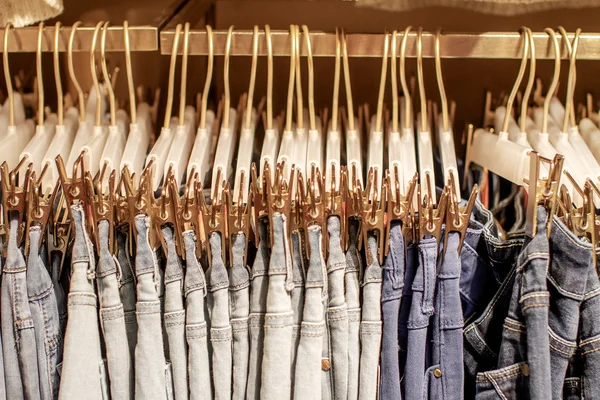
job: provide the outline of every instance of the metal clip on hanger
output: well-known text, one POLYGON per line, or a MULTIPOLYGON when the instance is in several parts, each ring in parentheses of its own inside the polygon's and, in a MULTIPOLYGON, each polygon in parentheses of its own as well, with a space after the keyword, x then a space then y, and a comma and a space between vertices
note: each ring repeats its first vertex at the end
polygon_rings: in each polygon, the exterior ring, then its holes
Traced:
MULTIPOLYGON (((13 170, 9 172, 8 163, 4 162, 0 166, 0 175, 2 187, 2 214, 5 225, 4 230, 5 235, 9 236, 10 223, 11 217, 16 216, 18 220, 18 226, 17 243, 19 247, 23 241, 25 234, 26 203, 29 190, 29 177, 32 173, 32 169, 31 164, 25 171, 24 178, 21 185, 17 182, 17 173, 21 166, 20 164, 13 170)), ((5 237, 5 244, 7 238, 5 237)))
MULTIPOLYGON (((298 172, 298 187, 300 202, 302 206, 302 211, 304 232, 308 232, 310 226, 319 226, 322 232, 326 232, 327 222, 327 217, 325 214, 325 204, 323 195, 324 191, 323 187, 323 179, 319 170, 317 169, 313 176, 309 177, 306 186, 303 181, 304 179, 301 172, 298 172), (307 189, 305 193, 305 186, 307 189)), ((323 237, 327 235, 324 233, 321 237, 321 251, 324 255, 323 237)), ((305 246, 308 257, 310 255, 310 245, 305 246)), ((299 203, 295 205, 299 208, 299 203)))
MULTIPOLYGON (((359 247, 367 246, 368 235, 373 234, 376 238, 378 243, 377 254, 378 261, 382 266, 385 247, 385 232, 384 228, 385 222, 385 205, 384 201, 387 197, 387 184, 383 185, 380 191, 380 196, 369 196, 369 194, 374 192, 373 187, 377 181, 376 173, 377 169, 370 169, 367 178, 367 185, 363 193, 362 188, 359 183, 354 191, 357 199, 356 203, 360 211, 361 233, 359 240, 359 247)), ((366 250, 367 264, 373 263, 371 252, 366 250)))
POLYGON ((108 247, 111 254, 115 254, 115 237, 114 233, 115 221, 115 197, 116 171, 109 169, 108 164, 104 164, 99 178, 95 183, 93 178, 89 171, 85 172, 84 178, 86 189, 86 204, 90 210, 92 230, 90 233, 92 238, 95 242, 96 247, 100 249, 100 239, 98 231, 98 224, 102 221, 107 221, 109 225, 108 247), (103 182, 108 182, 106 189, 103 182), (107 173, 109 178, 104 178, 107 173))
MULTIPOLYGON (((40 249, 42 248, 41 244, 46 240, 46 229, 50 220, 56 196, 58 192, 58 185, 54 186, 53 190, 44 191, 42 183, 42 176, 36 181, 35 171, 29 175, 28 190, 26 232, 29 232, 30 228, 37 225, 42 233, 40 240, 40 249)), ((29 254, 29 235, 25 234, 25 254, 29 254)), ((46 173, 50 165, 45 165, 41 173, 42 175, 46 173)))
POLYGON ((452 232, 458 233, 460 238, 458 248, 458 252, 459 256, 465 238, 467 227, 468 229, 470 216, 478 193, 478 186, 476 183, 473 187, 467 203, 464 207, 460 205, 460 197, 456 196, 457 190, 453 187, 456 181, 453 176, 454 172, 450 170, 448 184, 449 191, 448 207, 446 214, 444 241, 444 256, 447 248, 447 241, 449 233, 452 232))
POLYGON ((547 224, 547 236, 550 237, 552 222, 552 215, 554 214, 559 187, 559 183, 564 159, 562 155, 557 154, 552 161, 543 157, 533 150, 530 154, 530 176, 528 181, 529 187, 529 194, 527 204, 527 217, 526 234, 532 238, 537 234, 537 207, 541 206, 545 207, 548 213, 547 224), (541 177, 540 172, 541 161, 549 163, 548 173, 548 177, 541 177))
POLYGON ((385 250, 384 254, 387 256, 390 249, 390 234, 392 222, 397 221, 402 223, 402 229, 405 236, 412 228, 412 220, 414 212, 413 207, 415 192, 418 182, 418 176, 416 172, 406 190, 406 195, 401 194, 401 188, 402 182, 399 176, 399 169, 396 164, 391 171, 387 170, 385 183, 387 186, 387 220, 385 234, 385 250), (394 180, 390 179, 390 175, 395 175, 394 180))
MULTIPOLYGON (((180 210, 180 206, 177 181, 172 169, 169 169, 163 182, 160 197, 154 203, 154 209, 152 213, 154 217, 153 221, 157 233, 161 231, 163 227, 170 226, 173 230, 176 246, 177 255, 181 257, 184 252, 182 231, 179 225, 180 220, 179 216, 180 210)), ((169 250, 162 234, 158 234, 162 246, 165 252, 169 250)))

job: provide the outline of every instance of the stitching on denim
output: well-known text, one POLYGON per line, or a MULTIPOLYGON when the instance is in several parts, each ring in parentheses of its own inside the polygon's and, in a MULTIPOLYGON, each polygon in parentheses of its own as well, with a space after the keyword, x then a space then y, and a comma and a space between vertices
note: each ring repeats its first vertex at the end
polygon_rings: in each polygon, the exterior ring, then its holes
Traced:
POLYGON ((524 295, 520 298, 519 302, 522 303, 528 299, 533 298, 538 298, 540 297, 549 298, 550 296, 549 292, 545 291, 547 292, 535 292, 524 295))
POLYGON ((525 330, 522 330, 508 326, 505 323, 503 326, 504 328, 517 333, 525 333, 525 330))
POLYGON ((524 311, 530 308, 539 307, 546 307, 546 309, 549 305, 549 303, 534 303, 533 304, 529 304, 526 306, 524 306, 522 307, 522 311, 524 311))
POLYGON ((547 279, 553 283, 557 291, 562 294, 566 294, 571 296, 581 301, 584 297, 584 293, 578 293, 566 290, 556 281, 552 275, 548 274, 547 275, 547 279))
POLYGON ((593 343, 600 341, 600 335, 598 335, 589 339, 584 340, 580 342, 580 346, 587 346, 593 343))
POLYGON ((549 344, 550 348, 568 357, 569 357, 574 353, 572 352, 566 351, 557 347, 558 346, 553 345, 551 341, 549 344))
POLYGON ((562 345, 571 348, 576 349, 577 345, 578 344, 574 341, 569 341, 559 336, 549 327, 548 329, 550 337, 558 342, 562 345))

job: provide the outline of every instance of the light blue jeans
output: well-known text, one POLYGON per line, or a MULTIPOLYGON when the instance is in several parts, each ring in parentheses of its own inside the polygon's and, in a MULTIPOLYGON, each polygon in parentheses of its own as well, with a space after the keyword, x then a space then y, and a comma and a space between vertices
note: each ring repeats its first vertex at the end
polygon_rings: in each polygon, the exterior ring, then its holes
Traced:
POLYGON ((345 283, 346 289, 345 296, 347 305, 348 325, 348 400, 357 400, 359 396, 360 362, 360 333, 361 313, 360 290, 360 275, 363 269, 360 255, 357 244, 358 242, 358 225, 353 221, 349 221, 349 246, 346 255, 346 266, 345 283))

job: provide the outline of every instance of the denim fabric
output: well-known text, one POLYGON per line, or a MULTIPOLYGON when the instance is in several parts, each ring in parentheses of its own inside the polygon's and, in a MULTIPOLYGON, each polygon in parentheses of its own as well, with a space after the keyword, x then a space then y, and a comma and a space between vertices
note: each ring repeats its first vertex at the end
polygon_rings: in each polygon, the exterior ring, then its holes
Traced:
MULTIPOLYGON (((4 370, 4 360, 2 348, 2 336, 0 330, 0 400, 6 400, 6 388, 4 370)), ((0 274, 2 273, 2 269, 3 265, 2 263, 3 259, 0 256, 0 274)), ((1 238, 0 241, 0 251, 2 251, 4 247, 1 238)))
POLYGON ((130 356, 123 310, 118 288, 119 267, 109 249, 109 232, 110 226, 108 221, 99 221, 98 228, 99 241, 97 273, 97 280, 99 296, 101 325, 105 345, 108 370, 110 378, 110 391, 112 399, 134 399, 134 374, 132 358, 130 356))
POLYGON ((61 334, 61 337, 64 337, 67 321, 67 295, 61 282, 60 271, 60 265, 62 258, 62 253, 53 250, 50 254, 51 277, 59 315, 59 326, 61 334))
POLYGON ((448 235, 439 269, 437 273, 437 286, 435 298, 435 311, 432 324, 432 364, 426 372, 426 386, 427 398, 433 400, 464 399, 463 342, 462 332, 463 321, 459 289, 459 280, 461 267, 458 249, 460 234, 451 231, 448 235))
POLYGON ((127 335, 129 347, 132 358, 134 358, 137 339, 136 299, 136 291, 135 270, 129 252, 129 241, 134 239, 129 237, 128 229, 118 229, 116 233, 117 259, 121 270, 121 274, 119 284, 119 291, 124 312, 124 316, 127 335))
POLYGON ((418 264, 418 249, 416 244, 410 243, 406 249, 406 256, 404 282, 400 305, 400 311, 398 319, 398 342, 399 354, 400 376, 400 382, 402 397, 405 397, 406 381, 406 375, 408 347, 408 325, 413 295, 413 290, 412 286, 416 275, 418 264))
POLYGON ((346 400, 348 391, 348 309, 345 297, 345 287, 346 261, 341 244, 340 219, 336 216, 330 216, 328 220, 329 248, 327 263, 328 285, 328 291, 329 299, 327 313, 327 320, 329 333, 331 360, 331 369, 333 377, 333 398, 337 400, 346 400))
POLYGON ((295 375, 296 359, 298 348, 300 341, 300 334, 303 315, 305 284, 305 261, 306 257, 304 244, 303 231, 295 231, 291 234, 293 258, 292 263, 294 286, 292 293, 293 326, 292 343, 291 369, 292 373, 291 378, 291 386, 293 389, 295 382, 295 375))
MULTIPOLYGON (((581 357, 581 380, 573 382, 570 386, 571 392, 573 397, 578 394, 583 398, 596 398, 600 392, 600 318, 597 317, 600 313, 600 283, 595 265, 588 269, 588 277, 586 285, 586 293, 583 299, 580 309, 579 332, 578 338, 579 346, 579 353, 581 357)), ((597 259, 600 259, 600 254, 597 254, 597 259)), ((564 387, 567 387, 567 380, 564 387)), ((564 393, 565 397, 568 393, 564 393)))
POLYGON ((211 380, 207 323, 205 317, 206 311, 204 299, 206 295, 206 286, 204 272, 196 256, 196 238, 193 231, 187 231, 183 233, 184 246, 186 254, 186 272, 184 286, 186 301, 186 336, 188 347, 188 361, 190 400, 212 400, 213 396, 212 384, 211 380))
POLYGON ((164 349, 161 309, 159 294, 161 284, 158 264, 156 256, 149 243, 150 225, 150 219, 144 215, 137 215, 135 220, 137 235, 136 245, 135 267, 137 279, 137 292, 136 313, 138 325, 138 334, 135 352, 135 370, 139 372, 135 373, 135 397, 139 400, 167 400, 167 391, 172 389, 172 382, 167 381, 168 369, 164 349))
POLYGON ((401 300, 404 283, 405 257, 405 246, 400 223, 395 222, 390 229, 390 250, 384 263, 383 272, 382 295, 382 311, 383 325, 382 340, 380 400, 401 400, 399 348, 399 319, 401 300))
POLYGON ((173 380, 174 394, 176 400, 182 399, 187 400, 189 396, 188 392, 187 361, 187 346, 185 334, 185 314, 183 292, 183 285, 184 275, 182 263, 176 251, 176 247, 174 235, 172 227, 166 226, 162 230, 163 238, 166 244, 165 292, 164 311, 164 324, 167 335, 169 354, 169 360, 171 364, 173 380))
POLYGON ((249 321, 250 299, 250 288, 249 271, 244 262, 244 257, 246 241, 244 232, 232 236, 232 267, 228 269, 229 277, 229 293, 231 324, 233 332, 233 392, 232 399, 237 400, 241 400, 245 399, 248 373, 249 353, 249 321))
POLYGON ((369 247, 365 250, 370 252, 372 261, 365 270, 362 282, 362 319, 360 325, 360 342, 361 346, 360 359, 359 394, 359 399, 372 399, 376 398, 379 388, 378 381, 378 372, 381 343, 382 327, 381 304, 381 297, 383 270, 380 265, 377 256, 378 240, 374 235, 369 235, 366 245, 369 247))
POLYGON ((57 370, 57 365, 62 362, 62 334, 60 330, 60 323, 57 303, 51 278, 45 265, 40 256, 40 248, 41 232, 39 227, 32 227, 29 232, 30 240, 30 248, 27 269, 27 290, 29 298, 29 302, 35 333, 39 379, 40 400, 49 400, 57 398, 58 394, 59 377, 57 370))
POLYGON ((291 397, 291 353, 293 325, 293 314, 291 300, 291 292, 294 286, 292 271, 292 256, 287 233, 286 218, 284 214, 274 213, 272 220, 274 237, 268 272, 269 276, 264 327, 264 336, 261 385, 260 396, 261 400, 277 400, 291 397))
POLYGON ((100 329, 98 319, 98 300, 94 290, 95 272, 95 262, 92 244, 86 231, 85 214, 82 206, 75 205, 70 208, 75 230, 72 257, 70 289, 68 296, 68 317, 64 343, 64 349, 59 394, 59 399, 64 400, 80 399, 103 400, 107 398, 108 387, 104 362, 101 353, 100 329))
POLYGON ((477 377, 477 399, 506 398, 517 398, 550 399, 552 394, 550 363, 550 350, 548 318, 549 310, 549 294, 546 280, 549 264, 549 242, 546 229, 547 213, 543 207, 538 207, 537 214, 538 221, 537 234, 524 248, 519 256, 515 281, 512 291, 508 314, 504 321, 504 326, 498 358, 498 370, 479 373, 477 377))
POLYGON ((257 251, 256 257, 252 267, 252 278, 250 296, 250 313, 249 317, 250 331, 250 349, 248 373, 247 394, 247 400, 256 400, 260 399, 262 371, 262 361, 264 338, 264 322, 266 307, 268 284, 268 279, 267 270, 270 256, 269 249, 268 223, 266 219, 260 219, 258 225, 259 245, 257 251))
POLYGON ((321 361, 323 350, 323 339, 325 331, 325 310, 326 292, 325 285, 326 269, 322 254, 322 236, 321 227, 312 225, 308 230, 309 254, 309 263, 306 277, 305 290, 305 297, 299 345, 297 353, 294 386, 294 399, 320 399, 322 391, 321 378, 321 361))
POLYGON ((222 239, 219 233, 213 232, 210 236, 210 242, 212 261, 206 274, 208 285, 208 307, 210 318, 210 338, 212 349, 212 367, 214 394, 214 399, 230 399, 232 391, 232 365, 233 361, 232 348, 232 329, 229 317, 229 281, 223 258, 224 254, 222 250, 222 239))
POLYGON ((362 262, 358 248, 358 224, 351 220, 348 225, 349 229, 349 246, 346 255, 346 271, 345 276, 346 298, 348 321, 348 400, 354 400, 358 399, 359 393, 360 347, 360 326, 361 314, 360 291, 360 275, 362 272, 362 262))

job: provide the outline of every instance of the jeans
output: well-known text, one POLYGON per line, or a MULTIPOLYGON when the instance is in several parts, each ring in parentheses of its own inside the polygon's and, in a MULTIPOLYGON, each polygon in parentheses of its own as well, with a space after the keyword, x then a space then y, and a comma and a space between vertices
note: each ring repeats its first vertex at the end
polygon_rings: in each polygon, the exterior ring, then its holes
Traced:
POLYGON ((51 275, 54 293, 56 299, 59 316, 59 326, 61 337, 64 337, 67 321, 67 295, 61 281, 59 273, 60 273, 60 265, 63 254, 57 251, 53 251, 50 255, 51 275))
POLYGON ((252 268, 252 278, 250 296, 250 313, 249 317, 250 331, 250 347, 247 390, 247 400, 256 400, 260 399, 262 371, 262 364, 264 337, 264 321, 265 317, 268 285, 268 280, 267 269, 270 257, 269 248, 268 222, 264 218, 259 221, 258 226, 259 244, 254 262, 252 268))
POLYGON ((340 218, 332 215, 328 220, 329 248, 327 263, 328 290, 329 298, 327 313, 327 320, 330 338, 331 368, 333 379, 333 397, 337 400, 346 400, 348 391, 348 309, 345 297, 345 286, 346 260, 341 245, 340 218))
POLYGON ((362 272, 362 263, 358 247, 358 224, 353 221, 349 221, 349 246, 346 255, 346 266, 345 281, 346 291, 345 295, 346 299, 348 320, 348 400, 354 400, 358 399, 359 393, 360 335, 361 306, 360 299, 360 275, 362 272))
POLYGON ((292 294, 293 325, 291 367, 292 372, 291 379, 291 387, 295 387, 295 379, 296 361, 297 353, 301 335, 300 334, 303 317, 303 313, 305 292, 305 263, 306 255, 305 251, 304 232, 299 230, 292 232, 292 246, 293 258, 292 263, 294 286, 292 294))
POLYGON ((119 293, 118 283, 119 267, 109 249, 109 229, 112 229, 108 221, 104 220, 98 223, 99 247, 98 251, 99 255, 97 270, 97 279, 99 296, 101 324, 106 352, 108 371, 110 378, 110 391, 112 399, 134 399, 134 375, 132 358, 130 356, 123 309, 119 293))
POLYGON ((30 238, 30 248, 27 269, 27 290, 29 298, 29 302, 35 333, 39 379, 39 398, 43 400, 52 400, 58 397, 59 378, 57 369, 57 365, 62 362, 62 350, 63 340, 61 331, 57 301, 54 292, 52 280, 45 265, 40 256, 40 248, 41 232, 39 227, 32 227, 29 232, 30 238))
POLYGON ((70 289, 68 296, 68 317, 64 343, 64 348, 59 395, 59 399, 64 400, 80 399, 101 400, 108 398, 107 374, 101 351, 100 329, 98 321, 98 300, 94 290, 95 272, 95 264, 93 246, 87 233, 83 206, 75 205, 70 208, 75 230, 75 236, 72 253, 72 259, 70 289))
POLYGON ((577 387, 581 393, 579 398, 595 398, 600 392, 600 380, 598 379, 600 371, 600 320, 598 316, 600 312, 600 283, 597 271, 596 266, 592 265, 588 270, 586 287, 586 291, 580 309, 579 332, 578 340, 579 344, 579 353, 581 357, 581 382, 577 387))
MULTIPOLYGON (((6 400, 6 389, 4 369, 4 360, 2 348, 2 336, 0 331, 0 400, 6 400)), ((0 274, 2 271, 2 257, 0 257, 0 274)), ((4 247, 2 242, 0 239, 0 250, 3 250, 4 247)))
POLYGON ((232 267, 228 270, 229 276, 229 295, 231 319, 231 323, 233 334, 233 393, 232 398, 235 400, 245 400, 248 373, 249 355, 249 322, 250 300, 250 288, 249 271, 244 261, 246 242, 245 233, 239 233, 232 236, 232 267))
POLYGON ((451 231, 448 235, 443 254, 443 259, 440 264, 437 274, 437 286, 435 298, 435 311, 432 324, 432 364, 426 372, 425 390, 428 398, 432 400, 460 399, 464 398, 463 343, 462 331, 463 321, 459 288, 459 280, 461 267, 458 249, 461 234, 451 231))
POLYGON ((322 254, 322 236, 321 227, 312 225, 308 230, 308 240, 310 248, 309 264, 306 277, 304 306, 299 345, 297 353, 294 386, 294 399, 321 399, 322 388, 321 383, 321 361, 323 350, 323 339, 325 331, 325 306, 323 302, 327 300, 325 284, 326 269, 322 254))
POLYGON ((360 342, 361 346, 360 359, 359 394, 359 399, 373 399, 377 397, 378 387, 378 370, 381 345, 382 327, 381 304, 381 295, 383 271, 379 263, 377 256, 377 239, 374 235, 369 235, 366 245, 367 249, 370 253, 372 261, 365 270, 362 283, 363 302, 362 303, 362 319, 360 325, 360 342))
POLYGON ((227 271, 223 260, 222 239, 219 233, 214 232, 210 234, 211 259, 211 265, 206 274, 208 283, 208 308, 210 316, 210 339, 212 347, 212 369, 215 400, 224 399, 230 399, 232 390, 232 329, 229 318, 229 283, 227 271))
POLYGON ((163 238, 166 244, 165 290, 164 313, 164 324, 168 340, 169 360, 172 367, 174 394, 176 400, 182 399, 187 400, 189 396, 188 390, 187 361, 187 355, 188 351, 186 342, 185 331, 185 314, 183 292, 183 284, 184 276, 182 263, 177 253, 173 229, 172 227, 166 226, 162 229, 163 238))
POLYGON ((134 358, 137 341, 136 297, 136 290, 135 269, 128 249, 129 241, 134 239, 127 236, 129 235, 127 229, 118 229, 116 233, 117 259, 120 266, 121 274, 119 284, 119 291, 123 307, 126 330, 131 357, 134 358))
POLYGON ((292 271, 292 256, 287 233, 286 216, 279 213, 274 213, 271 223, 273 224, 273 243, 268 272, 269 278, 266 300, 266 309, 264 327, 264 337, 262 365, 262 374, 260 396, 261 400, 288 399, 291 395, 291 353, 293 325, 293 314, 291 300, 291 292, 294 286, 292 271))
POLYGON ((399 319, 401 300, 404 283, 405 257, 405 250, 404 239, 402 235, 402 228, 400 223, 393 223, 390 229, 390 250, 384 264, 383 271, 382 296, 382 315, 383 321, 381 367, 380 400, 401 400, 400 375, 399 340, 399 319))
POLYGON ((205 317, 206 311, 204 299, 206 295, 206 285, 204 272, 196 256, 196 238, 193 231, 186 231, 183 235, 184 246, 186 254, 186 272, 184 286, 186 301, 186 336, 188 348, 188 361, 190 400, 212 400, 213 396, 210 368, 207 322, 205 317))
MULTIPOLYGON (((398 341, 399 355, 400 377, 400 382, 402 397, 406 397, 405 393, 406 385, 406 373, 408 349, 408 326, 413 294, 413 284, 417 270, 418 262, 418 249, 416 244, 411 243, 407 246, 406 255, 404 282, 403 290, 401 295, 400 310, 398 320, 398 341)), ((408 369, 413 366, 408 365, 408 369)))
POLYGON ((168 399, 167 394, 172 392, 172 384, 169 380, 170 371, 165 358, 161 312, 161 305, 159 297, 160 279, 158 263, 156 256, 149 243, 150 225, 150 219, 144 215, 137 215, 135 220, 137 235, 135 265, 137 280, 137 294, 136 313, 138 325, 138 334, 135 352, 135 395, 138 400, 163 400, 168 399))

